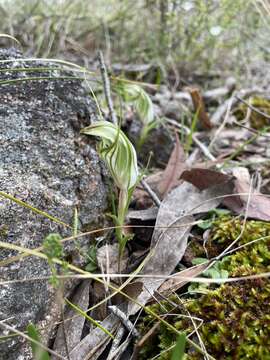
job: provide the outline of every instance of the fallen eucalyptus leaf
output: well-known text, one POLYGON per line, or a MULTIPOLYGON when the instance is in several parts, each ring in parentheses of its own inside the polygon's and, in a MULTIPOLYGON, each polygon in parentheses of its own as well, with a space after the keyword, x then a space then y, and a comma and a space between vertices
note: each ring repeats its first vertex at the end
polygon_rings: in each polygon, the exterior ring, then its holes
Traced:
POLYGON ((204 264, 200 264, 196 266, 191 267, 174 274, 173 277, 167 280, 160 286, 155 294, 155 298, 159 298, 161 294, 163 298, 169 296, 171 293, 176 291, 189 282, 188 278, 192 279, 199 275, 209 266, 210 262, 205 262, 204 264))
POLYGON ((185 154, 179 140, 178 134, 176 134, 176 142, 167 165, 162 175, 162 178, 158 185, 158 191, 163 197, 179 184, 179 179, 182 173, 186 167, 185 160, 185 154))
POLYGON ((265 221, 270 221, 270 198, 258 192, 254 191, 254 189, 250 189, 250 184, 246 182, 237 179, 235 185, 236 183, 236 191, 239 195, 240 200, 242 203, 242 208, 238 209, 235 206, 234 210, 238 213, 243 214, 247 213, 247 217, 265 221), (249 198, 249 193, 251 190, 250 199, 249 198), (247 195, 243 195, 244 192, 247 195))
MULTIPOLYGON (((79 314, 73 309, 68 307, 64 314, 64 318, 70 320, 65 321, 65 332, 67 345, 70 352, 80 341, 85 321, 85 318, 82 316, 76 316, 79 314)), ((79 286, 76 290, 75 295, 71 298, 71 302, 75 304, 85 311, 87 310, 89 303, 89 281, 85 279, 79 286)), ((66 350, 65 340, 63 332, 63 325, 60 323, 57 333, 53 348, 56 352, 67 357, 66 350)), ((56 357, 52 357, 52 360, 57 360, 56 357)))
POLYGON ((233 177, 226 174, 213 170, 201 168, 192 168, 194 169, 184 171, 181 176, 181 180, 182 179, 192 184, 198 188, 198 189, 203 190, 211 187, 212 186, 228 181, 233 177))
MULTIPOLYGON (((155 229, 152 237, 150 253, 141 274, 147 274, 170 275, 185 253, 188 237, 194 221, 193 214, 203 213, 215 208, 221 203, 222 199, 217 197, 231 193, 233 188, 233 181, 228 181, 212 187, 201 192, 191 184, 185 182, 170 192, 161 204, 157 217, 155 229)), ((146 278, 142 280, 144 285, 144 289, 137 299, 139 303, 144 305, 161 285, 165 279, 152 279, 146 278)), ((135 304, 129 303, 129 314, 134 314, 139 310, 139 306, 135 304)))
MULTIPOLYGON (((71 360, 89 360, 87 359, 96 360, 100 356, 108 344, 112 340, 109 336, 100 329, 96 327, 87 336, 83 338, 77 346, 71 351, 69 355, 71 360)), ((106 328, 110 333, 115 334, 120 323, 119 319, 115 315, 111 314, 103 321, 99 324, 104 328, 106 328)))

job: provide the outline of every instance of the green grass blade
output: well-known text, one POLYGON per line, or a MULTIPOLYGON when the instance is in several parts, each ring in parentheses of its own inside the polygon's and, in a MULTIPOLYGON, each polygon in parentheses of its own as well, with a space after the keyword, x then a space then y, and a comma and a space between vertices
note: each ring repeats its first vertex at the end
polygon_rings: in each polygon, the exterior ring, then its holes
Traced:
POLYGON ((40 346, 39 346, 37 342, 40 342, 40 337, 38 332, 34 324, 30 323, 27 327, 27 332, 29 337, 35 341, 36 342, 31 342, 31 346, 33 354, 34 360, 50 360, 50 357, 47 351, 45 350, 40 346))
POLYGON ((70 227, 70 226, 61 220, 52 216, 44 211, 40 210, 25 202, 14 197, 13 196, 2 191, 0 191, 0 197, 3 197, 16 203, 19 205, 24 207, 34 212, 35 213, 45 217, 52 221, 62 225, 66 227, 70 227))
POLYGON ((174 347, 172 355, 171 360, 183 360, 184 358, 185 353, 186 337, 185 333, 181 333, 178 337, 175 347, 174 347))
POLYGON ((95 320, 91 317, 85 312, 80 308, 74 304, 72 303, 67 299, 65 299, 65 302, 76 311, 86 319, 90 321, 93 324, 100 329, 109 336, 113 339, 114 339, 114 336, 105 328, 101 325, 100 324, 99 322, 95 320))

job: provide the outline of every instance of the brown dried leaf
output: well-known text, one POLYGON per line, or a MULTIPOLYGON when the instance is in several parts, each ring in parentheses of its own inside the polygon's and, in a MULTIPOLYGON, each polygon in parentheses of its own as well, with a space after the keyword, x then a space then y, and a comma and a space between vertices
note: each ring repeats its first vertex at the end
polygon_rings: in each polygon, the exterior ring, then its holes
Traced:
POLYGON ((114 296, 112 299, 112 304, 114 305, 118 305, 125 302, 127 298, 122 294, 123 293, 127 294, 130 297, 136 299, 141 292, 143 288, 143 283, 139 281, 135 281, 135 282, 127 284, 121 291, 122 293, 121 294, 119 293, 115 295, 114 296))
POLYGON ((206 262, 208 263, 198 265, 184 270, 180 272, 174 274, 174 277, 167 280, 160 286, 155 295, 155 298, 159 298, 159 294, 165 297, 169 296, 172 292, 176 291, 190 281, 182 279, 181 278, 181 277, 186 278, 193 278, 199 275, 209 266, 209 262, 206 262))
MULTIPOLYGON (((87 336, 83 338, 77 346, 71 351, 70 356, 70 360, 83 360, 87 359, 96 360, 102 353, 108 344, 112 339, 103 331, 100 328, 96 327, 87 336)), ((119 325, 119 319, 115 315, 111 314, 103 322, 102 320, 101 326, 107 329, 111 334, 115 334, 119 325)))
POLYGON ((198 117, 203 127, 204 128, 208 130, 212 129, 214 127, 213 126, 206 111, 203 98, 202 97, 198 88, 187 88, 187 89, 191 96, 195 112, 199 113, 198 114, 198 117))
MULTIPOLYGON (((231 193, 233 188, 232 180, 212 187, 201 192, 191 184, 185 182, 169 193, 160 206, 155 228, 152 239, 150 254, 147 259, 146 264, 141 273, 150 275, 155 274, 162 275, 170 275, 184 254, 187 245, 187 241, 194 219, 192 215, 203 212, 206 212, 216 207, 220 204, 221 200, 217 197, 231 193)), ((162 279, 158 279, 144 278, 142 281, 145 288, 137 299, 141 304, 145 304, 153 294, 161 285, 165 281, 162 279)), ((129 314, 134 314, 140 308, 135 304, 130 304, 129 309, 129 314)))
POLYGON ((185 160, 185 155, 184 150, 180 143, 178 135, 176 133, 176 142, 167 165, 162 175, 161 181, 159 183, 157 189, 162 198, 171 190, 179 184, 179 179, 182 173, 186 167, 185 160))
POLYGON ((238 177, 235 183, 236 192, 240 194, 239 197, 242 203, 242 208, 234 209, 239 211, 236 211, 241 214, 245 213, 247 207, 247 217, 266 221, 270 221, 270 198, 258 192, 254 192, 253 188, 250 197, 250 202, 249 200, 250 184, 246 182, 243 178, 238 177), (240 195, 244 193, 248 195, 240 195))
MULTIPOLYGON (((85 319, 83 316, 77 316, 78 314, 73 308, 68 307, 64 314, 64 318, 69 320, 65 321, 65 328, 66 340, 69 351, 70 352, 80 341, 84 325, 85 319)), ((71 300, 72 304, 73 303, 85 311, 87 310, 89 303, 89 281, 85 280, 80 284, 71 300)), ((63 325, 60 323, 57 333, 53 348, 56 352, 63 356, 67 356, 66 351, 65 341, 63 331, 63 325)), ((57 358, 52 357, 52 360, 57 358)))
POLYGON ((198 189, 203 190, 215 185, 227 182, 228 181, 233 178, 230 176, 216 171, 203 168, 192 168, 194 169, 184 171, 182 175, 181 174, 181 179, 182 179, 192 184, 198 188, 198 189))
MULTIPOLYGON (((213 185, 220 184, 230 181, 233 181, 233 177, 216 171, 203 168, 194 168, 183 172, 181 179, 191 183, 199 189, 202 190, 212 187, 213 185)), ((232 196, 223 198, 222 203, 231 210, 237 213, 241 213, 243 206, 239 196, 232 196)), ((232 193, 234 192, 236 191, 232 191, 232 193)))

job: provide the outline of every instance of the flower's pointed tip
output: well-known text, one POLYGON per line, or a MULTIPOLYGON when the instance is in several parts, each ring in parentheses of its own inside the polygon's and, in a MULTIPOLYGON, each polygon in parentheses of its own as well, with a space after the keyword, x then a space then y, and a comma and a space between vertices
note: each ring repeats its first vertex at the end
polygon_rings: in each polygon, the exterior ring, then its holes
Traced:
POLYGON ((84 128, 80 130, 80 134, 82 134, 91 135, 90 131, 92 130, 92 125, 88 125, 90 126, 84 127, 84 128))
POLYGON ((85 134, 87 130, 88 130, 90 126, 86 126, 88 127, 85 127, 80 130, 80 134, 85 134))

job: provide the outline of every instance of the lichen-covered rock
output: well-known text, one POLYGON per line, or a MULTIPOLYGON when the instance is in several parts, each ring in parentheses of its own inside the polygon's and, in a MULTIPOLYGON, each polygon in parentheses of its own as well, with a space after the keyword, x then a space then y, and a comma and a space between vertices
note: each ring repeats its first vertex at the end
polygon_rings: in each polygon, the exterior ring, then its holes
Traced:
MULTIPOLYGON (((0 76, 0 190, 9 194, 71 225, 75 206, 79 212, 79 222, 82 229, 89 229, 102 226, 107 205, 107 191, 103 179, 102 167, 92 139, 79 134, 80 128, 90 124, 95 116, 95 104, 85 91, 79 80, 55 79, 60 76, 69 76, 73 74, 60 72, 55 65, 39 61, 27 62, 18 60, 23 56, 14 49, 0 50, 0 60, 11 60, 10 62, 0 63, 0 69, 5 69, 0 76), (42 77, 50 77, 46 80, 26 80, 27 77, 33 78, 42 77), (44 67, 52 69, 45 71, 41 69, 44 67), (34 67, 41 70, 27 70, 34 67)), ((47 281, 37 280, 0 286, 0 320, 8 319, 8 324, 23 331, 30 321, 36 323, 48 316, 52 301, 51 291, 47 281)), ((28 248, 35 248, 41 245, 45 237, 50 233, 59 233, 63 236, 71 235, 71 230, 0 196, 0 240, 28 248)), ((0 281, 37 278, 51 275, 46 261, 33 257, 29 257, 0 268, 0 281)), ((27 359, 22 349, 22 338, 13 337, 8 340, 0 343, 0 359, 10 360, 27 359)), ((16 254, 16 252, 0 249, 0 262, 16 254)), ((65 253, 71 257, 73 249, 73 242, 68 242, 65 253)), ((0 328, 0 336, 8 334, 0 328)), ((83 241, 89 242, 89 237, 83 241)))

